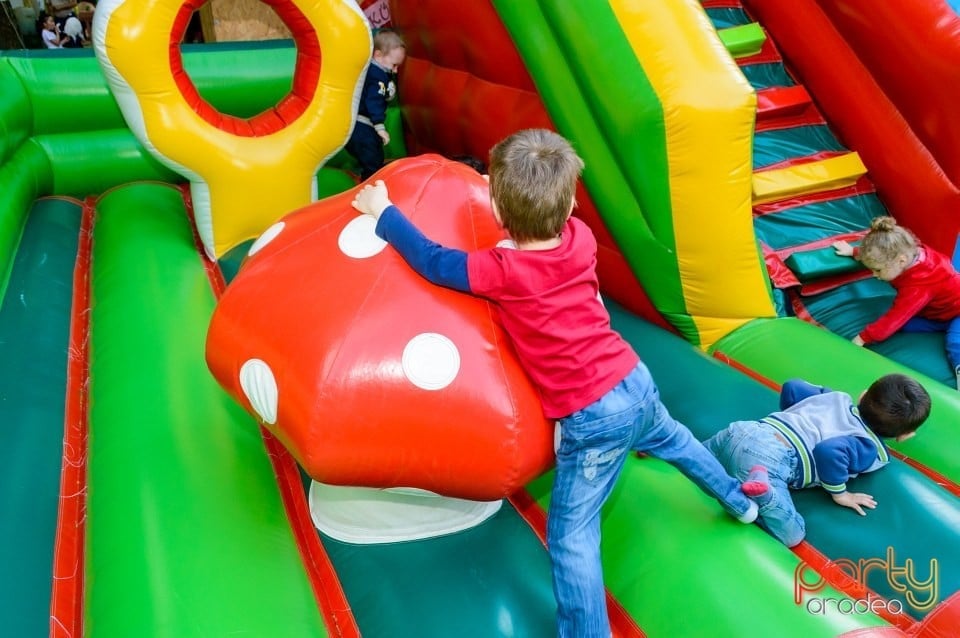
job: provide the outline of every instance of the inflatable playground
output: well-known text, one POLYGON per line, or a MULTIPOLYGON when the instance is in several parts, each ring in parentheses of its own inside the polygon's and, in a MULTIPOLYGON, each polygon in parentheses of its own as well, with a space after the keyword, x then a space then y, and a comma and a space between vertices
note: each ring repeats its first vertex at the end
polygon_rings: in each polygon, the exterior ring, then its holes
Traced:
MULTIPOLYGON (((0 615, 4 635, 19 637, 545 637, 556 635, 545 537, 554 432, 533 407, 531 393, 482 302, 420 283, 349 206, 357 182, 342 147, 353 125, 357 89, 371 51, 370 28, 359 5, 346 0, 270 2, 295 35, 289 42, 178 45, 197 2, 102 0, 96 9, 93 51, 11 51, 0 53, 0 392, 1 440, 0 615)), ((939 334, 900 334, 874 348, 855 347, 849 339, 890 305, 893 290, 829 249, 836 239, 858 240, 876 215, 891 214, 933 248, 953 255, 960 225, 960 122, 953 116, 960 56, 960 16, 943 0, 864 0, 490 1, 390 0, 391 21, 408 42, 383 178, 398 203, 435 238, 466 248, 499 242, 481 175, 448 157, 464 154, 485 159, 491 144, 518 128, 549 127, 571 139, 586 163, 576 211, 598 236, 601 289, 614 324, 650 367, 669 410, 703 440, 734 420, 759 418, 776 408, 780 384, 795 376, 856 395, 882 373, 905 372, 925 383, 934 409, 915 439, 891 446, 891 464, 850 483, 879 502, 864 518, 833 504, 821 489, 793 493, 807 524, 807 540, 789 550, 756 527, 737 524, 672 466, 652 458, 631 457, 603 513, 601 551, 614 636, 960 636, 960 402, 939 334)))

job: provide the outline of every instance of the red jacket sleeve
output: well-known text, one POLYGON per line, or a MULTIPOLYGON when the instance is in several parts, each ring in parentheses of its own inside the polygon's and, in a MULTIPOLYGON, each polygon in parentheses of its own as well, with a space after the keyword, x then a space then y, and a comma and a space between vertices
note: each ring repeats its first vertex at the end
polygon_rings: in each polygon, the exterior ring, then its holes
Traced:
POLYGON ((930 293, 928 289, 917 287, 907 287, 899 290, 890 309, 876 321, 868 325, 859 335, 866 344, 885 340, 899 330, 908 321, 915 316, 926 306, 930 299, 930 293))

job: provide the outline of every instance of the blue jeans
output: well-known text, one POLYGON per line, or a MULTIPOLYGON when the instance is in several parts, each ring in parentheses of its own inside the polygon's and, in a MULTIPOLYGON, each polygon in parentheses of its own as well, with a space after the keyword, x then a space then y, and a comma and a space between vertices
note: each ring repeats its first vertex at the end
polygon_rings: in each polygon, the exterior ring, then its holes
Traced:
POLYGON ((612 490, 628 454, 633 450, 642 451, 673 464, 703 490, 720 501, 726 510, 740 518, 753 506, 741 491, 739 482, 727 474, 716 460, 685 426, 674 420, 660 401, 658 390, 646 367, 641 362, 623 381, 594 403, 560 421, 562 437, 556 457, 556 470, 547 524, 547 543, 552 562, 554 591, 558 606, 558 635, 562 638, 609 638, 611 634, 606 608, 600 554, 600 516, 602 507, 612 490))
POLYGON ((767 494, 755 499, 759 506, 758 524, 787 546, 792 547, 802 541, 805 535, 805 524, 803 518, 796 510, 790 494, 790 488, 801 488, 801 470, 796 451, 783 437, 770 426, 756 421, 739 421, 732 424, 703 443, 731 475, 743 481, 753 466, 762 465, 768 469, 770 488, 767 494))
POLYGON ((956 370, 960 363, 960 317, 947 321, 939 321, 918 317, 912 317, 902 328, 903 332, 945 332, 945 348, 951 369, 956 370))

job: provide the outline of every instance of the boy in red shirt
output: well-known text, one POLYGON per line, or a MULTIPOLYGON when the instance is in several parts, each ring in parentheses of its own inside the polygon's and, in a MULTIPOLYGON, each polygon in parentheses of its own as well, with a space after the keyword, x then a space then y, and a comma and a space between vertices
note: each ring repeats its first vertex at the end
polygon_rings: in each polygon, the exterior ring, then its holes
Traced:
POLYGON ((489 183, 493 214, 514 240, 517 249, 498 247, 468 253, 442 246, 425 238, 392 203, 382 180, 360 189, 352 205, 378 219, 376 234, 391 244, 418 273, 433 283, 490 299, 527 373, 539 393, 545 417, 559 420, 562 438, 556 454, 556 472, 548 515, 547 544, 553 567, 554 590, 558 606, 558 636, 573 638, 610 638, 600 557, 600 513, 631 450, 637 450, 672 463, 741 522, 754 522, 759 508, 688 429, 670 416, 646 367, 630 346, 611 328, 609 317, 599 297, 596 263, 597 242, 587 225, 572 216, 577 181, 584 165, 566 139, 546 129, 521 130, 495 145, 490 154, 489 183))

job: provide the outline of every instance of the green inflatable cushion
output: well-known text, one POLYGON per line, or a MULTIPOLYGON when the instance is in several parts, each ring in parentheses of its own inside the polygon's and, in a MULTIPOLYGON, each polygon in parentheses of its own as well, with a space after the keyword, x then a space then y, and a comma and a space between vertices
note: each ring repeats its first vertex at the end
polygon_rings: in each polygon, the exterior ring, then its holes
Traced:
POLYGON ((820 279, 855 272, 863 268, 859 261, 851 258, 837 255, 832 245, 820 249, 805 251, 798 251, 789 256, 784 262, 801 283, 808 283, 820 279))

